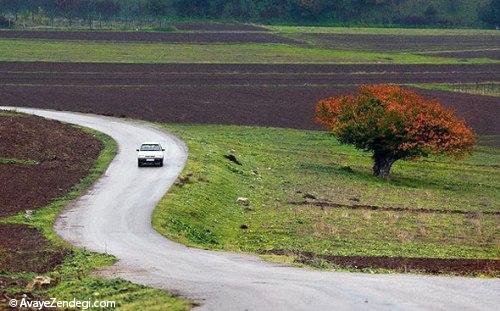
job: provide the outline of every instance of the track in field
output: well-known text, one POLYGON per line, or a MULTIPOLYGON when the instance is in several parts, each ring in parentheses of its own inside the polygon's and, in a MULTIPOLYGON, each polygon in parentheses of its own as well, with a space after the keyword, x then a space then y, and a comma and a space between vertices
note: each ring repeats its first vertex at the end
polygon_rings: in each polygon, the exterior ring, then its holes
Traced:
MULTIPOLYGON (((165 122, 238 124, 313 129, 319 128, 313 121, 314 103, 321 98, 351 91, 359 84, 366 83, 478 82, 499 81, 500 65, 407 65, 224 65, 182 64, 160 65, 42 63, 0 63, 0 104, 87 112, 124 117, 130 117, 165 122)), ((439 98, 445 105, 455 108, 458 114, 466 119, 479 134, 500 134, 500 102, 498 98, 427 90, 421 92, 428 96, 439 98)))

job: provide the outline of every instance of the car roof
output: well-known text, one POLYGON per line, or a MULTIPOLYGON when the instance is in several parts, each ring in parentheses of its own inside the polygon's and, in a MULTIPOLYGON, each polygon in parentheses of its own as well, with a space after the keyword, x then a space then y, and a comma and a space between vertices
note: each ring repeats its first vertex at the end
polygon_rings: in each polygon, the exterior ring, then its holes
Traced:
POLYGON ((142 145, 162 145, 158 142, 143 142, 142 145))

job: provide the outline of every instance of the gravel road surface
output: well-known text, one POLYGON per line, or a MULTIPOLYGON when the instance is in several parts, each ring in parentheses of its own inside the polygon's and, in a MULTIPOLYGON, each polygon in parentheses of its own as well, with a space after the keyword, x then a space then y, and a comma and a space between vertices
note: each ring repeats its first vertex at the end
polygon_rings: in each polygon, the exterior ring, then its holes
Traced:
POLYGON ((334 310, 370 309, 417 310, 429 309, 470 310, 496 310, 500 302, 500 280, 456 277, 391 274, 372 274, 316 271, 289 267, 264 262, 257 257, 248 255, 193 249, 168 240, 156 233, 151 226, 151 214, 156 204, 173 183, 186 162, 187 150, 182 141, 145 123, 101 116, 66 112, 21 108, 20 111, 87 127, 106 133, 118 142, 119 152, 105 174, 89 192, 66 209, 57 221, 56 230, 65 239, 78 246, 99 252, 105 252, 116 256, 120 260, 116 265, 102 273, 108 276, 119 277, 135 282, 171 291, 197 301, 200 309, 213 310, 334 310), (166 147, 166 165, 162 168, 137 168, 135 148, 143 141, 161 141, 166 147))

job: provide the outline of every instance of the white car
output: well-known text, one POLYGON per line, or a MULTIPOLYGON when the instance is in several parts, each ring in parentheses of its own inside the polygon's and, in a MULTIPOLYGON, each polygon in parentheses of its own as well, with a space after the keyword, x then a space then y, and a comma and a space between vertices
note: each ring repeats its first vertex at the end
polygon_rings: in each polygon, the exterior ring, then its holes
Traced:
POLYGON ((142 144, 137 150, 138 154, 138 166, 140 167, 144 165, 148 165, 163 166, 164 157, 164 153, 165 149, 161 145, 160 143, 154 142, 146 142, 142 144))

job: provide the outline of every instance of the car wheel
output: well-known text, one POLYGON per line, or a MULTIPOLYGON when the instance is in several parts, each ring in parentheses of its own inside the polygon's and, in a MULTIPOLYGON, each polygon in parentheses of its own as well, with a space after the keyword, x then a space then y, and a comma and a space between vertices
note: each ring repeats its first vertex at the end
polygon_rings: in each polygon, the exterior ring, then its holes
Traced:
POLYGON ((159 163, 159 167, 163 167, 163 161, 162 161, 160 162, 159 163))
POLYGON ((142 165, 142 164, 139 160, 138 162, 138 167, 141 167, 142 165))

